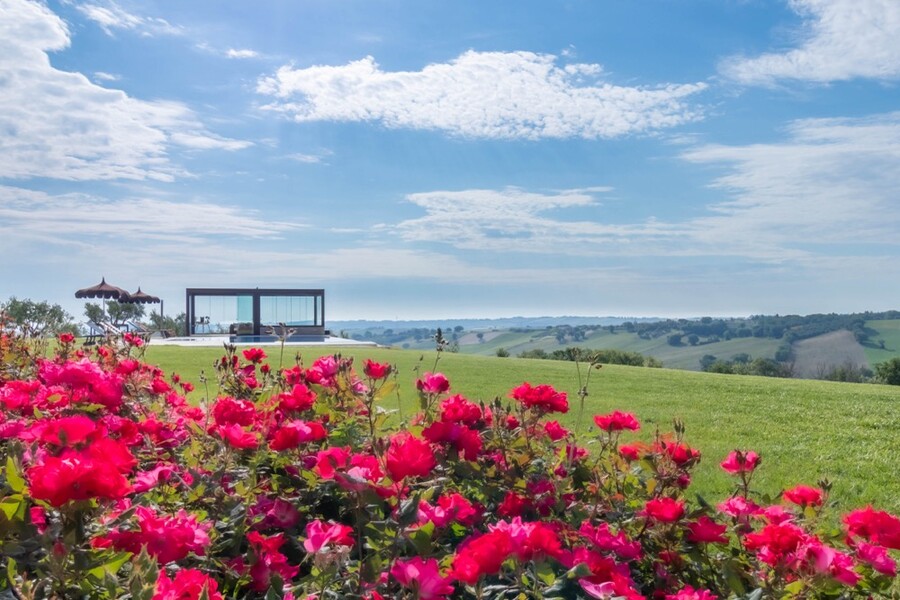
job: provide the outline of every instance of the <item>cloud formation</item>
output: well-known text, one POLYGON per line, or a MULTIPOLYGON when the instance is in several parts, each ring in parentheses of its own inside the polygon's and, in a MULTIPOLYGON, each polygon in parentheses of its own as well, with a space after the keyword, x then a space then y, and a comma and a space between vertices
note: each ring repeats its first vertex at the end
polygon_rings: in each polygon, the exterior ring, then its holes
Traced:
POLYGON ((794 262, 808 267, 828 256, 872 254, 875 247, 897 247, 896 231, 900 230, 900 201, 895 190, 900 189, 900 112, 859 119, 807 119, 792 123, 783 142, 742 146, 700 145, 683 152, 680 157, 687 162, 712 166, 725 172, 714 179, 711 187, 721 191, 724 199, 707 207, 706 215, 668 222, 652 218, 628 223, 607 223, 595 196, 606 190, 593 188, 552 193, 529 192, 520 189, 439 191, 411 194, 406 199, 425 210, 425 216, 397 223, 396 229, 406 241, 440 243, 466 250, 538 254, 598 256, 717 257, 730 256, 767 264, 794 262), (568 220, 552 213, 572 214, 576 209, 593 211, 588 219, 568 220))
POLYGON ((138 242, 152 246, 153 241, 177 241, 187 243, 199 243, 214 238, 256 238, 277 239, 287 232, 300 228, 301 224, 267 221, 261 218, 256 210, 222 205, 206 202, 175 202, 170 200, 150 197, 128 197, 114 200, 81 193, 52 194, 10 186, 0 186, 0 233, 8 241, 16 238, 38 240, 53 244, 97 243, 101 239, 112 240, 120 247, 138 242))
POLYGON ((897 246, 896 232, 900 229, 900 132, 900 111, 866 118, 803 119, 793 122, 787 130, 788 140, 778 143, 741 146, 705 145, 686 151, 681 158, 693 163, 723 166, 726 172, 714 180, 713 187, 723 190, 731 199, 709 207, 713 214, 695 221, 698 230, 697 237, 717 246, 734 247, 738 244, 754 247, 823 247, 829 244, 861 246, 883 244, 897 246))
POLYGON ((378 122, 387 127, 438 130, 455 135, 478 138, 611 138, 644 133, 700 119, 702 111, 687 103, 687 98, 706 89, 704 83, 659 85, 651 87, 623 87, 601 81, 602 69, 598 64, 558 64, 556 56, 526 52, 467 52, 450 62, 425 66, 421 71, 390 72, 382 70, 371 56, 340 66, 284 67, 258 82, 257 91, 274 99, 263 108, 284 114, 298 122, 317 121, 355 121, 378 122))
POLYGON ((789 6, 805 20, 798 47, 778 52, 766 53, 756 57, 733 57, 723 61, 719 69, 726 77, 747 85, 771 85, 782 79, 816 82, 826 82, 865 78, 881 80, 896 80, 900 75, 900 3, 895 0, 789 0, 789 6))
POLYGON ((233 59, 247 59, 259 57, 259 53, 253 50, 249 49, 237 49, 229 48, 225 53, 225 57, 233 59))
POLYGON ((0 87, 0 177, 19 179, 42 177, 72 180, 123 179, 152 179, 170 181, 182 171, 170 163, 167 153, 172 145, 198 149, 236 150, 250 146, 249 142, 227 139, 209 132, 190 109, 182 103, 170 101, 145 101, 130 97, 126 93, 95 84, 82 74, 62 71, 51 66, 49 52, 63 50, 71 44, 67 24, 41 4, 24 0, 4 0, 5 15, 0 21, 0 72, 6 73, 6 84, 0 87))
POLYGON ((108 0, 101 4, 95 3, 84 3, 76 5, 78 11, 101 27, 106 34, 112 36, 115 30, 133 31, 143 36, 152 37, 158 35, 182 35, 184 30, 169 23, 165 19, 141 16, 128 12, 111 0, 108 0))

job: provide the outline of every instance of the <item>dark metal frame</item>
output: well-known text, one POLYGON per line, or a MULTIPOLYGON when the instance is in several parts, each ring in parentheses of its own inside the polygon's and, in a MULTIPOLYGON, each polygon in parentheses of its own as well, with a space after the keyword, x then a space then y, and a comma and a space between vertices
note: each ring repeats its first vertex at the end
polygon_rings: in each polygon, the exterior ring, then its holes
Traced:
POLYGON ((190 336, 195 334, 197 322, 195 306, 195 300, 197 296, 227 296, 231 297, 252 296, 253 326, 253 335, 258 336, 267 334, 262 329, 261 320, 260 299, 264 297, 281 296, 314 298, 314 313, 317 320, 321 317, 321 322, 317 322, 311 326, 291 326, 297 336, 306 336, 310 335, 325 336, 324 320, 325 316, 324 289, 281 289, 259 288, 187 288, 186 290, 185 335, 190 336))

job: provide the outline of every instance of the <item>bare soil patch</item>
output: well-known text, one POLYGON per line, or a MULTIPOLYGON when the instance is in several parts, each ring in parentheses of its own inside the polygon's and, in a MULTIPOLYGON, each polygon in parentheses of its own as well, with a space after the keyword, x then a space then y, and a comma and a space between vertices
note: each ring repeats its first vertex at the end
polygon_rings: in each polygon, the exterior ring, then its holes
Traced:
POLYGON ((820 377, 836 367, 849 364, 862 368, 869 368, 864 350, 850 331, 841 330, 832 332, 797 342, 793 346, 795 376, 805 378, 815 378, 820 377))

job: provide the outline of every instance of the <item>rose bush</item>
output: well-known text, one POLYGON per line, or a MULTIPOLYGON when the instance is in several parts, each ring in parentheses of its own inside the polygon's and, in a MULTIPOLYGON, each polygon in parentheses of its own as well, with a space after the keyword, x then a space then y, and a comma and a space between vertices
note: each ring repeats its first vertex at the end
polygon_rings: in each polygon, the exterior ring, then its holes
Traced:
MULTIPOLYGON (((870 506, 844 515, 841 530, 830 531, 826 525, 827 486, 796 485, 776 502, 751 490, 752 476, 762 461, 754 451, 738 450, 719 461, 735 478, 734 493, 716 506, 688 499, 691 471, 702 455, 686 443, 681 425, 644 443, 635 438, 640 418, 624 411, 595 416, 590 432, 563 428, 553 416, 570 410, 566 392, 524 381, 505 398, 483 403, 452 394, 452 383, 440 373, 428 373, 415 382, 422 411, 405 419, 388 411, 398 375, 393 366, 367 361, 360 377, 349 360, 336 355, 281 370, 268 366, 264 350, 227 348, 216 366, 220 393, 194 407, 184 396, 192 385, 140 361, 143 347, 132 339, 108 343, 88 354, 63 337, 53 358, 45 359, 9 327, 0 334, 0 541, 4 586, 20 598, 245 599, 408 598, 649 598, 683 600, 725 598, 865 598, 889 593, 897 572, 893 551, 900 549, 900 518, 870 506)), ((575 399, 581 416, 585 398, 575 399)))

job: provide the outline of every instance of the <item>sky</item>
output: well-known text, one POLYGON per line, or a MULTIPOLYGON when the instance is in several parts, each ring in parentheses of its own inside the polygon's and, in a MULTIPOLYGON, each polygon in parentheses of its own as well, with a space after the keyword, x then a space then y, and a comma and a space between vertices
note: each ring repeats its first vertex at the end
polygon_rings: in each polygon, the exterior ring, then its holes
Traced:
POLYGON ((0 0, 0 302, 12 296, 58 303, 79 318, 85 305, 73 293, 101 281, 163 297, 166 313, 182 312, 186 287, 264 287, 325 288, 327 320, 545 316, 733 316, 897 309, 900 287, 900 3, 896 0, 457 0, 453 2, 390 0, 46 0, 0 0))

